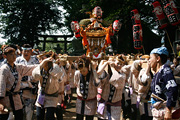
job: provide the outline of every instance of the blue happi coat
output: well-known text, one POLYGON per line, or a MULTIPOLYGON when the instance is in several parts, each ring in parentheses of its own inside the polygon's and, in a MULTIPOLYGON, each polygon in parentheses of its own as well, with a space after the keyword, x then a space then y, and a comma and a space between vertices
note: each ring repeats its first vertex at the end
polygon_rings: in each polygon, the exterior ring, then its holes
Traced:
MULTIPOLYGON (((167 107, 175 107, 178 95, 178 88, 172 71, 168 65, 164 64, 158 72, 154 74, 153 79, 151 84, 151 88, 152 92, 153 93, 159 97, 165 100, 167 100, 166 108, 167 107)), ((155 99, 153 100, 158 101, 159 101, 161 100, 155 99)))

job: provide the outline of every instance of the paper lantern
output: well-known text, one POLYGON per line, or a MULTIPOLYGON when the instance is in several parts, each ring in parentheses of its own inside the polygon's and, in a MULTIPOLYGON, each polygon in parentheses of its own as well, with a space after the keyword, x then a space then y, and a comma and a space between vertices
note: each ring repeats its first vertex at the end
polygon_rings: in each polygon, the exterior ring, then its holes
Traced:
POLYGON ((141 24, 140 17, 140 15, 137 9, 135 9, 131 11, 131 18, 133 26, 135 24, 141 24))
POLYGON ((152 3, 153 7, 154 7, 153 12, 155 16, 155 20, 159 28, 162 29, 166 27, 167 27, 168 24, 164 14, 163 11, 163 10, 160 3, 157 1, 156 1, 152 3))
POLYGON ((74 34, 76 38, 80 37, 80 27, 78 22, 76 21, 72 21, 71 24, 71 28, 74 33, 74 34))
POLYGON ((119 31, 121 29, 122 23, 121 24, 120 20, 115 20, 113 23, 113 30, 115 31, 119 31))

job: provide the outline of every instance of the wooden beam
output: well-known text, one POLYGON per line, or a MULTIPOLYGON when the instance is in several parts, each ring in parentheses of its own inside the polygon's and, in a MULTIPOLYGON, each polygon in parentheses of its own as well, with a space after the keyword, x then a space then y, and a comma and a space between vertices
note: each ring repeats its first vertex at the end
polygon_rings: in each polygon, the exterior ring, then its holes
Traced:
MULTIPOLYGON (((48 43, 64 43, 65 41, 46 41, 48 43)), ((36 40, 39 42, 44 42, 44 41, 40 40, 36 40)), ((71 43, 73 41, 66 41, 68 43, 71 43)))
POLYGON ((50 37, 54 38, 55 37, 60 38, 69 37, 73 37, 75 35, 36 35, 39 37, 50 37))
POLYGON ((64 53, 67 53, 67 37, 64 37, 64 53))

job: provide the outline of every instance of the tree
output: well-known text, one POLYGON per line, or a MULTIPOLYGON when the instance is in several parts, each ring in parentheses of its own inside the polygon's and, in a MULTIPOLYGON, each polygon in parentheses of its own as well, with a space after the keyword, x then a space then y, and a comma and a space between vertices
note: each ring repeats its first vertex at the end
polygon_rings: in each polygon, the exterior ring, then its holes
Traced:
POLYGON ((12 43, 20 45, 27 43, 31 44, 33 47, 35 40, 35 35, 42 34, 46 34, 47 31, 54 31, 62 27, 63 26, 61 12, 58 8, 59 4, 58 0, 0 0, 1 23, 0 30, 1 34, 3 34, 5 38, 7 38, 9 43, 12 43))

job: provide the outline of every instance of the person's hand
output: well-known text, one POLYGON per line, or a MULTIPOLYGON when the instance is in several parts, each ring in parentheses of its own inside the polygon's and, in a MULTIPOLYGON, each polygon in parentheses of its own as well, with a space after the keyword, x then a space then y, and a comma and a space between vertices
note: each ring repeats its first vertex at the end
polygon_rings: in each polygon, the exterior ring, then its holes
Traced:
POLYGON ((144 60, 140 60, 139 64, 141 67, 144 62, 145 64, 145 61, 144 60))
POLYGON ((171 65, 170 67, 173 72, 175 68, 175 65, 171 65))
POLYGON ((60 59, 56 59, 55 63, 59 65, 60 67, 60 59))
POLYGON ((45 66, 47 62, 54 60, 52 59, 54 58, 50 57, 45 59, 40 63, 40 67, 43 68, 45 67, 43 66, 45 66))
POLYGON ((151 69, 150 62, 148 60, 147 63, 146 74, 148 74, 149 73, 151 69))
POLYGON ((4 107, 1 103, 0 105, 0 111, 3 111, 4 109, 4 107))
POLYGON ((111 67, 115 67, 115 62, 113 61, 108 61, 108 62, 111 67))
POLYGON ((100 64, 98 65, 103 65, 104 64, 109 62, 106 60, 101 60, 100 64))
POLYGON ((167 108, 165 108, 165 111, 164 120, 171 120, 172 119, 172 115, 171 111, 167 108))
POLYGON ((172 119, 172 115, 171 112, 169 112, 165 111, 165 113, 164 120, 171 120, 172 119))
POLYGON ((96 70, 96 69, 98 65, 98 63, 94 61, 93 62, 91 59, 92 69, 96 70))

